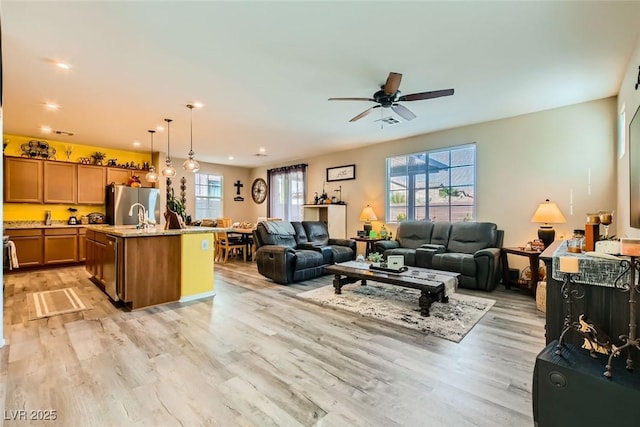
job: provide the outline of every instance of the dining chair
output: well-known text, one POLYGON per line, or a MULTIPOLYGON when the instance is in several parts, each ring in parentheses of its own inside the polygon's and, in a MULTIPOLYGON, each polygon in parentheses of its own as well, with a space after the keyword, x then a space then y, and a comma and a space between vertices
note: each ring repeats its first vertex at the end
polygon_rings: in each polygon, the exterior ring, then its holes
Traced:
POLYGON ((232 220, 229 218, 218 218, 216 219, 217 225, 218 227, 225 228, 231 227, 232 223, 232 220))
POLYGON ((220 261, 227 262, 229 255, 232 251, 237 250, 241 251, 243 255, 243 259, 246 263, 247 255, 246 244, 241 241, 235 240, 229 237, 229 233, 227 232, 220 231, 215 233, 215 238, 217 242, 217 249, 216 256, 215 260, 220 261))

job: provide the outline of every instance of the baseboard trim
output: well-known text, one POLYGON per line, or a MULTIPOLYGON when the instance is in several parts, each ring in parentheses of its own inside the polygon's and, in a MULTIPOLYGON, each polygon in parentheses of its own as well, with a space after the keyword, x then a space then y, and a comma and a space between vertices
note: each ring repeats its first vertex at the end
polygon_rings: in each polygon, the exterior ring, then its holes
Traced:
POLYGON ((195 300, 202 299, 215 296, 215 291, 211 290, 213 291, 209 291, 197 294, 187 296, 183 297, 180 298, 179 302, 187 302, 195 300))

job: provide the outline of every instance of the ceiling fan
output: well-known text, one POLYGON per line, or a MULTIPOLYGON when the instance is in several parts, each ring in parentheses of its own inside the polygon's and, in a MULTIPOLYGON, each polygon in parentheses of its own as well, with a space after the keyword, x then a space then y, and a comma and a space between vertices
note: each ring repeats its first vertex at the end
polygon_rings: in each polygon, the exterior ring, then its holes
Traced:
POLYGON ((364 117, 377 108, 390 108, 396 113, 404 119, 408 121, 416 118, 416 115, 398 102, 423 100, 453 95, 455 89, 449 89, 401 95, 399 88, 402 77, 401 73, 390 72, 385 84, 381 85, 381 89, 374 93, 372 98, 347 97, 343 98, 330 98, 327 100, 364 101, 370 101, 379 104, 369 108, 351 119, 350 122, 354 122, 364 117))

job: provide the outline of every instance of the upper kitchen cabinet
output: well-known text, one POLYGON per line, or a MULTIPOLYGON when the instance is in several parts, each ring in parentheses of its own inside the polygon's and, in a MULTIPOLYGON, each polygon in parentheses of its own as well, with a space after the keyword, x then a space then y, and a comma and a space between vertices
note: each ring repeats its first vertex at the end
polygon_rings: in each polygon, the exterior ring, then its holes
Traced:
POLYGON ((129 179, 132 174, 132 170, 128 169, 116 168, 107 168, 106 177, 106 185, 111 185, 109 184, 114 183, 117 185, 129 185, 129 179))
POLYGON ((34 159, 4 157, 4 188, 5 202, 43 203, 43 161, 34 159))
POLYGON ((94 204, 101 205, 105 203, 105 186, 107 173, 105 168, 101 166, 94 166, 79 164, 77 167, 77 204, 94 204))
POLYGON ((77 197, 77 184, 76 165, 71 163, 53 162, 43 162, 44 191, 43 196, 44 203, 75 204, 77 197))

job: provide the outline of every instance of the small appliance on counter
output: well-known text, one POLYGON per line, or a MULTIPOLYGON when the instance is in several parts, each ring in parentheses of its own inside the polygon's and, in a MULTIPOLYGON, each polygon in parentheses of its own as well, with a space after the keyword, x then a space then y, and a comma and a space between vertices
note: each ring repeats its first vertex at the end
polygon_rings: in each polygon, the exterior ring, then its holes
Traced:
POLYGON ((71 225, 76 225, 78 224, 78 220, 76 216, 77 209, 75 208, 68 208, 68 210, 71 214, 68 220, 68 224, 71 225))
POLYGON ((105 214, 98 212, 92 212, 87 215, 89 224, 104 224, 105 222, 105 214))
POLYGON ((45 225, 47 226, 51 226, 52 224, 52 215, 50 210, 46 210, 45 213, 45 225))

